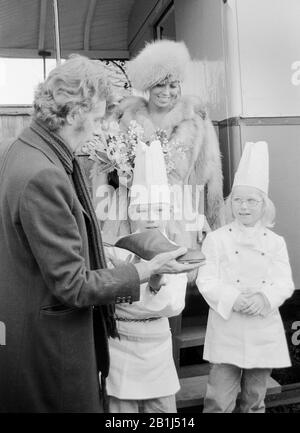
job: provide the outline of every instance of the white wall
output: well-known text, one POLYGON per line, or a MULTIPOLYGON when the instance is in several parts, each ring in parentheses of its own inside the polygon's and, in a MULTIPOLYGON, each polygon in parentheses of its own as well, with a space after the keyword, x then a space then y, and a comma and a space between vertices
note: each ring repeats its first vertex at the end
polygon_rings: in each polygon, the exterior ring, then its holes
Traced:
POLYGON ((225 79, 225 63, 223 41, 223 31, 222 16, 223 0, 175 0, 176 39, 185 41, 193 59, 193 64, 190 69, 187 82, 183 85, 183 93, 190 93, 197 94, 207 103, 211 118, 215 120, 221 120, 227 117, 227 93, 225 79))
POLYGON ((177 40, 185 40, 195 61, 194 70, 188 86, 189 90, 199 94, 208 101, 212 117, 216 120, 237 116, 250 117, 300 116, 300 0, 228 0, 225 5, 222 0, 175 0, 176 26, 177 40))
MULTIPOLYGON (((182 88, 184 94, 192 93, 201 97, 204 103, 207 103, 210 115, 215 120, 220 120, 227 117, 225 79, 225 71, 223 49, 222 24, 222 14, 223 0, 175 0, 176 39, 185 41, 193 59, 193 63, 188 70, 188 76, 182 88)), ((145 41, 153 40, 153 23, 157 20, 168 4, 170 0, 136 0, 130 15, 128 37, 131 56, 135 55, 144 45, 145 41)))
MULTIPOLYGON (((185 41, 190 51, 194 61, 189 71, 188 79, 183 87, 183 93, 198 94, 208 105, 211 116, 215 121, 237 116, 250 117, 300 116, 300 0, 229 0, 224 4, 223 0, 175 0, 176 39, 185 41)), ((170 0, 136 0, 129 21, 129 50, 133 55, 143 47, 145 42, 153 38, 152 26, 170 0)))
POLYGON ((257 116, 300 116, 300 0, 236 0, 236 14, 237 18, 242 97, 242 116, 248 117, 257 116))

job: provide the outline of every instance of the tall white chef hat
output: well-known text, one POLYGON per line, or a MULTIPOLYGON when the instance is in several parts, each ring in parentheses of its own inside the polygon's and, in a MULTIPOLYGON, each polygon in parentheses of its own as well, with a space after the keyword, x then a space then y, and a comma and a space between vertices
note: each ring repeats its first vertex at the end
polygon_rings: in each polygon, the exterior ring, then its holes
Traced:
POLYGON ((264 141, 260 141, 256 142, 247 142, 244 149, 239 165, 234 178, 233 187, 238 186, 252 186, 262 191, 268 195, 269 175, 269 161, 268 144, 264 141))
POLYGON ((136 147, 136 154, 132 185, 130 191, 130 206, 136 205, 153 204, 159 204, 161 203, 170 205, 170 189, 168 183, 166 168, 163 152, 161 146, 160 141, 156 140, 147 145, 140 141, 136 147))

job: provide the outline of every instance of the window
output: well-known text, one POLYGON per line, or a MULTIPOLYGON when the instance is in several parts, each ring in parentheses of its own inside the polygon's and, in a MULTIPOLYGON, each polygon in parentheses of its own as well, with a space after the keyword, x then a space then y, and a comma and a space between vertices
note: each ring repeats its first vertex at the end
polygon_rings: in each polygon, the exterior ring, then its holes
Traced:
MULTIPOLYGON (((39 82, 44 81, 43 63, 43 59, 24 59, 4 58, 0 58, 0 105, 15 105, 32 104, 35 89, 39 82)), ((46 64, 46 73, 48 74, 52 68, 56 66, 56 59, 47 59, 46 64)))

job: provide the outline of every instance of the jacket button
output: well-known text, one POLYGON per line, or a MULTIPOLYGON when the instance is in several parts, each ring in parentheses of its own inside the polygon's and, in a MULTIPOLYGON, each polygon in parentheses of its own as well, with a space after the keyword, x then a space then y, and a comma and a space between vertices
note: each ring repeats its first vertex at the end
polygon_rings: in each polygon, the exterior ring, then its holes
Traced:
POLYGON ((235 254, 238 254, 240 252, 236 251, 235 250, 235 254))
POLYGON ((235 281, 238 283, 241 281, 239 279, 235 281))
POLYGON ((264 281, 263 279, 262 283, 266 283, 265 279, 264 281))
POLYGON ((230 227, 229 229, 230 233, 232 230, 230 227))
POLYGON ((263 256, 266 254, 263 252, 260 254, 263 256))
POLYGON ((266 234, 268 233, 264 233, 264 236, 268 235, 266 234))

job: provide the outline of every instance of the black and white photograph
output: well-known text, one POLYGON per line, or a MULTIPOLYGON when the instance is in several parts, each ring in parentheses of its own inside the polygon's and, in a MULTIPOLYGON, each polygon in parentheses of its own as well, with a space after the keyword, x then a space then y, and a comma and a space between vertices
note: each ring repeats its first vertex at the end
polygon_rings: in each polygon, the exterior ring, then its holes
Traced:
POLYGON ((0 0, 0 414, 101 414, 102 428, 136 431, 145 429, 198 430, 205 413, 300 413, 300 0, 0 0))

